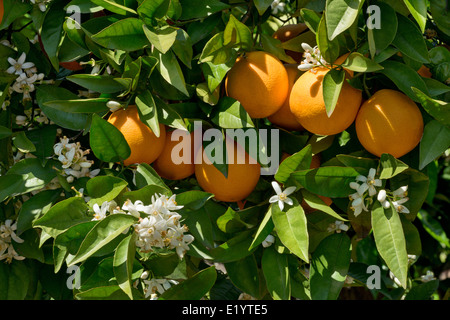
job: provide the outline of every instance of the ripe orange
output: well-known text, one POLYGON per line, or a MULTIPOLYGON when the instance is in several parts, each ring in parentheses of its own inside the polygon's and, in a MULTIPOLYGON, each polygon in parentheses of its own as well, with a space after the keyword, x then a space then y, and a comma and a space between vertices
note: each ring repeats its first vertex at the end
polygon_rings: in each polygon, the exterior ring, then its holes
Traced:
MULTIPOLYGON (((278 30, 274 32, 273 37, 274 38, 280 40, 281 42, 285 42, 296 37, 302 33, 308 30, 308 27, 303 23, 298 23, 300 24, 295 24, 285 25, 281 26, 278 30)), ((289 50, 286 50, 286 54, 294 59, 298 63, 302 60, 303 54, 302 52, 298 52, 289 50)))
POLYGON ((282 106, 277 112, 267 118, 274 124, 284 129, 291 131, 299 131, 303 129, 303 127, 296 120, 292 113, 290 109, 289 100, 289 96, 293 86, 300 74, 300 72, 297 67, 297 65, 286 65, 286 70, 288 74, 289 87, 288 96, 282 106))
POLYGON ((180 180, 188 177, 194 174, 194 152, 193 148, 194 144, 194 140, 193 133, 183 131, 181 137, 177 136, 177 140, 172 141, 172 136, 174 131, 166 132, 165 144, 162 152, 158 158, 154 161, 152 165, 156 172, 163 178, 170 180, 180 180), (189 145, 190 155, 184 155, 184 152, 189 145), (175 150, 174 154, 172 155, 174 148, 175 150), (178 157, 178 159, 172 158, 174 157, 178 157), (181 160, 187 160, 187 164, 186 162, 181 160), (181 161, 181 163, 175 164, 181 161), (190 140, 183 140, 188 139, 190 140))
POLYGON ((414 149, 420 141, 423 133, 423 119, 420 111, 417 105, 411 99, 401 92, 389 89, 383 89, 378 91, 366 101, 362 105, 355 122, 357 135, 360 142, 367 151, 379 157, 384 153, 388 153, 397 158, 402 156, 414 149))
POLYGON ((131 105, 126 109, 120 109, 111 114, 108 121, 121 131, 130 147, 131 151, 131 156, 124 161, 125 166, 137 163, 147 163, 149 164, 156 160, 161 153, 164 147, 166 137, 165 132, 165 126, 160 123, 160 137, 157 137, 150 128, 141 121, 139 117, 137 107, 131 105))
POLYGON ((356 116, 361 103, 362 95, 361 91, 353 87, 346 81, 344 81, 335 109, 330 117, 327 116, 322 90, 323 78, 330 69, 323 67, 318 67, 303 73, 293 86, 290 96, 290 109, 297 121, 307 130, 312 133, 319 135, 332 135, 340 133, 349 127, 353 122, 356 116))
POLYGON ((289 85, 288 76, 285 68, 279 59, 271 54, 261 51, 253 51, 237 59, 235 64, 229 71, 225 80, 225 87, 227 95, 239 101, 243 107, 252 118, 264 118, 273 114, 281 108, 288 95, 289 85))
POLYGON ((257 163, 250 163, 251 158, 240 145, 228 137, 226 143, 228 159, 228 174, 226 178, 201 151, 196 154, 195 175, 199 184, 202 189, 215 195, 216 200, 228 202, 236 202, 245 199, 254 189, 259 180, 260 174, 260 165, 257 163), (233 150, 234 156, 231 164, 231 150, 233 150))

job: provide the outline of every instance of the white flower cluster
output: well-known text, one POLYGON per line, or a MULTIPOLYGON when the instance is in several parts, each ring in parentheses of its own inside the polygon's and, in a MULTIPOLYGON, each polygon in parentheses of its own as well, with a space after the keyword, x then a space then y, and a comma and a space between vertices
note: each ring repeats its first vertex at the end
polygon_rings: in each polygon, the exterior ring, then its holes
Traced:
POLYGON ((189 234, 185 234, 188 230, 187 226, 180 224, 181 215, 172 211, 184 208, 176 203, 176 195, 173 195, 169 198, 163 194, 158 197, 152 196, 151 205, 145 206, 141 202, 133 205, 129 204, 128 207, 134 207, 135 210, 143 213, 147 216, 143 218, 139 217, 139 223, 134 225, 135 231, 138 235, 136 245, 140 248, 142 252, 151 252, 153 247, 162 248, 175 249, 180 259, 182 259, 186 251, 189 250, 189 244, 194 241, 194 237, 189 234))
POLYGON ((376 168, 371 168, 367 177, 360 175, 356 177, 356 182, 351 182, 349 187, 357 191, 349 196, 351 202, 351 208, 354 212, 355 217, 359 215, 363 210, 367 212, 368 211, 368 207, 373 201, 372 197, 377 195, 377 199, 382 205, 386 209, 392 205, 398 213, 409 213, 410 211, 402 204, 409 200, 407 194, 408 186, 403 186, 392 192, 384 189, 379 190, 375 189, 382 186, 382 181, 375 178, 376 172, 376 168))
POLYGON ((17 243, 21 243, 25 242, 14 233, 17 229, 17 222, 13 223, 14 222, 9 219, 0 224, 0 260, 6 260, 6 263, 11 263, 13 259, 20 260, 26 259, 24 257, 19 255, 15 250, 12 243, 12 240, 17 243))
POLYGON ((271 9, 273 14, 277 14, 279 12, 283 12, 285 9, 285 3, 279 0, 274 0, 271 4, 271 9))
POLYGON ((138 236, 136 244, 142 252, 149 252, 156 248, 162 248, 175 249, 181 260, 188 249, 189 244, 195 239, 191 234, 185 234, 188 230, 187 226, 180 224, 181 215, 172 211, 184 208, 176 203, 176 195, 172 195, 169 199, 167 196, 160 194, 159 197, 152 196, 151 205, 144 205, 142 201, 137 201, 133 202, 129 200, 125 201, 121 208, 117 206, 116 201, 104 202, 100 207, 97 203, 93 206, 94 216, 92 220, 102 220, 109 214, 123 213, 132 215, 139 218, 139 222, 133 226, 138 236))
POLYGON ((162 294, 167 290, 173 285, 177 285, 178 283, 177 281, 170 279, 163 279, 165 278, 160 279, 154 278, 148 279, 149 275, 149 271, 144 271, 140 277, 143 281, 145 285, 144 291, 145 297, 146 298, 150 297, 151 300, 156 300, 158 296, 158 294, 162 294))
POLYGON ((328 64, 328 62, 324 60, 317 45, 313 48, 308 44, 306 43, 302 43, 301 45, 304 51, 303 57, 304 59, 298 67, 299 70, 304 71, 310 70, 315 67, 328 64))
POLYGON ((37 69, 33 62, 26 62, 26 55, 24 51, 17 60, 12 58, 13 57, 8 57, 8 61, 11 65, 6 71, 11 74, 17 75, 16 81, 10 88, 10 93, 15 92, 23 94, 23 101, 31 100, 31 95, 29 94, 35 90, 35 86, 34 84, 38 81, 42 82, 44 75, 43 73, 37 73, 37 69))
POLYGON ((86 159, 86 155, 89 153, 89 149, 84 151, 82 150, 79 142, 75 143, 69 143, 69 139, 65 136, 62 138, 60 138, 60 142, 56 143, 53 148, 54 152, 58 159, 62 164, 63 174, 67 176, 66 180, 70 183, 74 182, 74 178, 88 177, 93 178, 98 174, 100 170, 96 169, 91 171, 90 168, 94 162, 86 159))

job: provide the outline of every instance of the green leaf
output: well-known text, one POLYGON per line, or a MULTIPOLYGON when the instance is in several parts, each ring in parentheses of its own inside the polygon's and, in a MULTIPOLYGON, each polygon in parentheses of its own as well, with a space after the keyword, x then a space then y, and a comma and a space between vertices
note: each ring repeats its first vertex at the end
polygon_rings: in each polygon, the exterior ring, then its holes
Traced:
POLYGON ((448 10, 448 4, 443 0, 430 0, 430 8, 431 14, 439 29, 441 29, 446 35, 450 35, 450 22, 448 10))
POLYGON ((104 112, 109 110, 106 104, 110 99, 104 98, 93 98, 91 99, 87 99, 65 100, 60 100, 48 101, 44 103, 44 105, 64 112, 71 113, 93 113, 104 112))
POLYGON ((403 0, 403 1, 408 8, 414 18, 419 25, 421 32, 424 33, 425 31, 426 24, 427 18, 427 1, 425 0, 403 0))
POLYGON ((193 47, 192 49, 193 44, 191 39, 188 33, 182 29, 177 29, 176 39, 172 47, 173 51, 180 61, 190 69, 193 67, 191 66, 193 55, 193 47))
POLYGON ((230 6, 218 0, 179 0, 180 3, 183 9, 182 14, 179 20, 187 20, 206 17, 211 15, 219 11, 225 10, 231 7, 230 6))
POLYGON ((161 186, 155 185, 148 185, 138 190, 137 190, 125 192, 120 194, 118 198, 118 203, 124 202, 127 200, 134 202, 138 200, 142 200, 150 202, 152 196, 156 194, 164 194, 169 196, 171 195, 171 191, 167 188, 161 186))
POLYGON ((388 267, 399 281, 404 288, 406 289, 408 273, 408 260, 406 248, 406 244, 401 221, 399 215, 392 204, 388 209, 384 209, 378 201, 375 201, 372 210, 372 225, 374 237, 377 249, 380 255, 386 263, 388 267))
POLYGON ((406 244, 406 248, 408 255, 413 255, 420 256, 422 253, 422 246, 420 234, 416 226, 403 215, 400 215, 402 226, 404 232, 406 244))
POLYGON ((223 128, 239 129, 240 128, 253 128, 254 126, 251 118, 242 106, 239 101, 229 97, 223 97, 219 102, 214 115, 212 119, 213 122, 223 128))
POLYGON ((170 26, 165 26, 159 29, 150 28, 143 24, 143 29, 146 36, 152 45, 154 45, 157 50, 164 54, 174 45, 177 35, 177 29, 170 26))
POLYGON ((348 221, 347 219, 343 218, 329 206, 325 204, 321 198, 305 189, 301 190, 303 196, 303 200, 305 201, 307 205, 313 209, 318 210, 327 214, 341 221, 348 221))
POLYGON ((186 131, 187 129, 186 123, 177 110, 163 100, 157 96, 153 96, 157 107, 158 117, 159 122, 165 125, 176 129, 180 129, 186 131))
POLYGON ((8 128, 3 126, 0 126, 0 139, 3 139, 12 135, 12 131, 8 128))
POLYGON ((57 203, 53 206, 40 218, 34 221, 33 226, 34 228, 38 227, 40 228, 52 237, 55 237, 62 233, 74 225, 90 220, 87 214, 88 207, 83 198, 77 197, 72 197, 57 203))
POLYGON ((236 236, 230 239, 218 246, 210 250, 209 252, 216 262, 222 262, 224 263, 239 260, 253 253, 254 250, 248 250, 252 241, 251 235, 252 231, 251 230, 247 230, 237 234, 236 236))
POLYGON ((96 114, 92 114, 92 122, 90 132, 90 146, 95 156, 99 159, 106 162, 116 162, 125 160, 130 156, 131 152, 130 148, 122 133, 114 126, 96 114))
POLYGON ((351 254, 351 240, 345 233, 336 233, 323 239, 313 253, 311 259, 310 280, 311 300, 337 300, 346 278, 350 264, 351 254))
POLYGON ((30 281, 31 275, 25 263, 18 261, 13 260, 11 264, 4 263, 0 263, 0 299, 5 300, 24 300, 27 294, 30 285, 30 281))
POLYGON ((355 20, 357 19, 359 10, 363 2, 364 1, 358 0, 327 0, 326 3, 325 15, 327 24, 327 29, 328 37, 330 41, 334 40, 337 36, 352 26, 355 20))
POLYGON ((448 248, 450 248, 450 241, 445 231, 440 222, 426 211, 424 210, 420 210, 418 214, 418 217, 422 224, 422 225, 427 232, 437 241, 441 244, 445 245, 448 248))
POLYGON ((140 2, 140 4, 137 10, 138 14, 146 19, 161 19, 166 15, 169 8, 170 2, 169 0, 145 0, 140 2))
POLYGON ((273 231, 274 227, 273 221, 271 215, 271 210, 269 209, 265 215, 258 228, 254 236, 254 238, 248 250, 252 250, 261 244, 272 231, 273 231))
POLYGON ((17 186, 16 184, 15 194, 21 194, 41 189, 47 185, 52 179, 56 177, 56 170, 54 170, 54 167, 58 167, 60 163, 54 160, 49 160, 43 166, 40 159, 36 158, 26 158, 18 162, 8 171, 6 175, 13 175, 11 176, 21 175, 22 177, 18 179, 22 183, 17 186))
POLYGON ((288 207, 286 211, 281 211, 277 203, 271 205, 271 214, 275 229, 281 241, 291 252, 304 261, 308 263, 309 259, 308 251, 309 243, 306 217, 303 208, 299 205, 297 200, 294 197, 294 202, 293 206, 288 207))
POLYGON ((391 154, 382 154, 381 158, 380 159, 381 170, 379 178, 382 179, 389 179, 399 174, 407 169, 408 169, 408 165, 390 155, 391 154))
POLYGON ((158 115, 155 102, 151 93, 149 90, 147 90, 136 96, 135 101, 138 111, 140 120, 148 126, 153 132, 157 137, 160 137, 160 125, 158 119, 158 115))
POLYGON ((91 0, 93 3, 104 8, 109 11, 122 15, 126 15, 130 13, 134 14, 138 13, 132 9, 122 5, 112 0, 91 0))
POLYGON ((220 230, 226 233, 231 233, 246 229, 247 227, 251 226, 244 221, 242 220, 240 215, 241 211, 237 212, 230 207, 228 207, 227 211, 217 219, 217 225, 220 230))
POLYGON ((35 146, 28 138, 25 131, 20 131, 14 136, 13 141, 13 143, 16 148, 21 152, 26 153, 30 152, 34 152, 36 151, 36 147, 35 146))
POLYGON ((288 266, 288 255, 284 254, 280 254, 272 247, 264 249, 261 261, 261 265, 264 275, 268 291, 271 296, 274 300, 289 300, 291 295, 291 291, 289 271, 288 266))
POLYGON ((225 64, 230 60, 233 55, 232 46, 224 46, 224 32, 219 32, 212 37, 205 45, 200 56, 199 61, 203 63, 210 62, 216 65, 225 64))
POLYGON ((178 204, 183 206, 182 211, 188 210, 198 210, 204 206, 207 201, 213 197, 213 194, 206 192, 205 192, 198 190, 190 190, 177 194, 176 199, 176 200, 178 204))
POLYGON ((422 139, 420 143, 419 164, 419 170, 424 169, 428 164, 441 155, 450 147, 450 128, 441 124, 438 120, 433 120, 425 125, 424 132, 422 139))
POLYGON ((200 271, 188 279, 183 281, 177 285, 172 287, 168 290, 163 293, 159 298, 159 300, 199 300, 204 297, 207 293, 212 287, 216 281, 217 277, 217 273, 214 267, 210 267, 200 271))
POLYGON ((432 280, 415 286, 411 288, 411 289, 406 295, 404 299, 405 300, 429 300, 431 297, 437 290, 439 286, 439 280, 432 280))
POLYGON ((156 66, 162 77, 170 84, 185 95, 190 96, 186 88, 186 84, 184 76, 178 61, 172 51, 169 51, 163 54, 156 49, 152 54, 161 62, 156 66))
POLYGON ((20 0, 4 0, 2 3, 3 8, 2 17, 0 25, 0 30, 4 29, 11 25, 16 19, 25 15, 32 7, 31 3, 19 1, 20 0))
POLYGON ((396 86, 404 93, 414 101, 418 102, 418 99, 415 94, 411 87, 414 87, 427 94, 428 94, 428 90, 425 83, 422 78, 418 75, 416 71, 410 67, 402 63, 389 60, 380 63, 384 70, 376 71, 383 74, 393 81, 396 86))
POLYGON ((36 147, 36 151, 31 153, 44 161, 54 155, 54 151, 53 147, 55 143, 57 131, 57 126, 53 125, 45 125, 47 126, 26 131, 26 135, 29 141, 36 147))
POLYGON ((257 9, 260 16, 262 16, 266 10, 270 7, 273 1, 269 0, 254 0, 254 4, 257 9))
POLYGON ((302 170, 306 170, 310 168, 312 159, 312 151, 311 153, 312 148, 310 144, 307 144, 304 148, 292 155, 287 158, 282 162, 280 164, 274 177, 279 183, 285 184, 288 180, 291 174, 296 171, 302 170))
POLYGON ((79 97, 75 94, 66 89, 54 86, 55 85, 38 85, 36 92, 36 98, 41 109, 47 117, 61 127, 66 128, 72 130, 81 130, 85 129, 87 123, 89 118, 89 114, 79 114, 69 113, 55 109, 49 107, 45 105, 45 102, 59 100, 64 100, 79 99, 79 97))
POLYGON ((312 193, 328 197, 337 198, 342 197, 346 197, 355 191, 349 187, 350 182, 353 182, 360 173, 355 168, 347 167, 343 167, 327 166, 309 170, 298 171, 291 174, 291 177, 302 185, 306 189, 312 193))
POLYGON ((150 165, 145 163, 142 163, 137 166, 135 174, 136 187, 139 189, 144 187, 148 185, 157 185, 164 188, 168 188, 164 182, 150 165))
POLYGON ((126 90, 131 83, 131 79, 119 78, 114 78, 113 76, 103 75, 77 74, 68 76, 66 79, 83 87, 90 90, 102 93, 114 93, 126 90))
POLYGON ((405 55, 409 57, 414 60, 419 61, 423 63, 429 63, 430 61, 427 47, 425 41, 421 32, 412 21, 402 15, 397 14, 398 22, 398 29, 395 37, 392 43, 396 47, 405 55))
POLYGON ((33 222, 47 212, 60 196, 61 190, 45 190, 38 193, 23 203, 22 207, 20 209, 19 214, 17 220, 17 234, 19 235, 23 232, 31 228, 32 228, 33 222))
POLYGON ((369 58, 367 58, 360 53, 358 52, 353 52, 348 56, 346 60, 342 65, 343 68, 357 72, 373 72, 378 71, 383 69, 383 67, 369 58))
POLYGON ((325 105, 327 116, 330 117, 334 110, 339 97, 342 86, 345 80, 345 71, 342 69, 332 69, 326 73, 323 79, 323 98, 325 105))
POLYGON ((112 286, 107 286, 95 287, 85 291, 77 293, 74 297, 78 300, 125 300, 129 298, 124 292, 118 285, 110 285, 112 286))
POLYGON ((229 45, 233 45, 233 47, 240 48, 244 50, 249 50, 252 48, 253 44, 252 34, 249 28, 238 20, 232 15, 230 15, 230 18, 225 28, 223 36, 223 43, 225 46, 229 45))
POLYGON ((149 43, 147 38, 143 30, 143 22, 136 18, 125 18, 127 19, 120 20, 110 25, 92 36, 92 40, 105 47, 111 49, 117 49, 127 51, 134 51, 145 48, 149 43))
POLYGON ((135 238, 135 233, 133 233, 120 242, 118 246, 115 251, 113 263, 113 268, 115 277, 121 289, 133 300, 132 285, 132 280, 133 266, 135 258, 136 251, 135 238))
POLYGON ((120 235, 138 220, 132 215, 117 213, 117 214, 110 215, 98 222, 86 236, 77 252, 70 261, 67 261, 68 266, 74 265, 83 261, 84 261, 101 249, 120 235))
POLYGON ((59 70, 58 51, 60 43, 62 38, 63 28, 63 23, 64 25, 66 11, 63 9, 66 3, 62 2, 52 2, 49 9, 46 12, 44 20, 41 29, 42 31, 40 35, 42 44, 45 51, 48 56, 51 63, 55 70, 59 70))
POLYGON ((415 94, 418 100, 427 113, 437 120, 442 124, 446 126, 450 126, 450 104, 444 101, 432 99, 426 94, 420 90, 412 86, 412 90, 415 94))
POLYGON ((321 20, 321 15, 315 11, 305 8, 300 9, 300 14, 304 22, 313 33, 316 34, 321 20))
POLYGON ((112 176, 98 176, 88 180, 86 184, 86 189, 87 193, 91 198, 88 204, 92 205, 96 203, 100 205, 106 201, 110 201, 114 199, 127 187, 128 183, 124 180, 120 178, 112 176))
POLYGON ((18 189, 22 187, 22 186, 26 180, 26 175, 14 174, 9 174, 4 176, 0 176, 0 202, 2 202, 7 198, 12 195, 15 195, 18 189))
POLYGON ((385 50, 392 42, 396 36, 398 27, 398 23, 397 16, 395 11, 389 4, 381 2, 377 2, 377 6, 380 8, 380 12, 379 16, 373 16, 380 19, 380 28, 368 28, 367 33, 369 48, 372 58, 376 55, 385 50), (390 32, 386 32, 387 29, 390 32))
POLYGON ((227 271, 227 274, 234 285, 242 291, 247 293, 256 298, 259 298, 261 295, 261 286, 260 275, 256 259, 254 255, 250 255, 242 259, 237 261, 226 263, 225 267, 227 271))
POLYGON ((338 40, 339 39, 329 40, 329 35, 327 29, 327 23, 324 14, 321 18, 316 34, 316 42, 323 58, 330 63, 334 62, 339 56, 339 50, 340 46, 338 40))

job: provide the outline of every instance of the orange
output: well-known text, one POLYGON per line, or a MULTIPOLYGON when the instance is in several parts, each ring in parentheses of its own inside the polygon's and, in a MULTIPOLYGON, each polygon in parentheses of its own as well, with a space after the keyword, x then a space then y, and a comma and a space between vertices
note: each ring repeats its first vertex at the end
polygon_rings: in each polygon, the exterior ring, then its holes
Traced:
POLYGON ((228 96, 239 101, 243 107, 252 118, 264 118, 273 114, 281 108, 288 95, 289 85, 288 76, 285 68, 279 59, 271 54, 261 51, 252 51, 238 58, 235 64, 229 71, 225 80, 225 88, 228 96))
POLYGON ((160 137, 157 137, 151 129, 140 120, 138 113, 137 107, 131 105, 126 109, 121 109, 114 112, 109 117, 108 121, 121 131, 125 138, 131 150, 131 156, 124 161, 125 166, 137 163, 147 163, 149 164, 156 160, 161 153, 164 147, 166 137, 165 132, 165 126, 160 123, 160 137))
POLYGON ((349 127, 354 121, 361 103, 362 95, 361 91, 353 87, 346 81, 344 81, 335 109, 330 117, 327 116, 322 90, 323 78, 330 69, 323 67, 316 67, 302 74, 293 86, 290 96, 290 109, 297 121, 307 130, 312 133, 319 135, 332 135, 340 133, 349 127))
POLYGON ((431 73, 429 68, 424 65, 422 65, 417 72, 420 76, 427 78, 432 78, 432 73, 431 73))
POLYGON ((292 113, 290 109, 289 100, 289 96, 292 88, 295 82, 299 76, 300 72, 297 67, 297 65, 286 65, 286 70, 288 74, 289 87, 289 91, 288 96, 282 106, 277 112, 267 118, 274 124, 284 129, 291 131, 299 131, 303 129, 301 125, 296 120, 292 113))
MULTIPOLYGON (((281 42, 285 42, 296 37, 302 33, 309 30, 305 23, 298 23, 300 24, 295 24, 285 25, 281 26, 278 30, 274 32, 273 37, 274 38, 280 40, 281 42)), ((298 52, 290 50, 286 50, 286 54, 294 59, 298 63, 302 60, 303 54, 302 52, 298 52)))
POLYGON ((388 153, 397 158, 406 154, 416 147, 420 141, 423 133, 423 119, 420 111, 417 105, 411 99, 401 92, 389 89, 383 89, 378 91, 371 97, 363 103, 355 121, 356 131, 359 141, 366 150, 379 157, 384 153, 388 153))
POLYGON ((165 144, 161 154, 153 163, 152 165, 156 172, 163 178, 170 180, 180 180, 188 177, 194 174, 194 154, 193 150, 194 140, 193 133, 190 134, 186 131, 177 130, 176 132, 180 132, 181 136, 175 135, 172 142, 172 136, 175 131, 166 132, 165 144), (188 150, 184 148, 189 146, 190 156, 189 154, 185 155, 184 152, 188 150), (174 155, 171 154, 175 148, 174 155), (178 159, 174 159, 173 157, 178 157, 178 159), (184 139, 190 139, 188 140, 184 141, 184 139))
POLYGON ((228 202, 237 202, 242 200, 249 196, 256 186, 260 177, 260 165, 253 160, 245 151, 241 146, 231 139, 227 137, 226 144, 228 159, 228 174, 226 178, 202 152, 198 152, 196 156, 195 175, 200 186, 205 191, 214 194, 216 200, 228 202), (234 155, 232 158, 231 149, 234 155))

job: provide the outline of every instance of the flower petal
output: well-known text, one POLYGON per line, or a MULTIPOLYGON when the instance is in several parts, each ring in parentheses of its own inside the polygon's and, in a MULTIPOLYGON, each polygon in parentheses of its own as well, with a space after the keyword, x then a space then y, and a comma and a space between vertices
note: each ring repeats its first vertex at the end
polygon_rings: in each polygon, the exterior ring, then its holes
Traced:
POLYGON ((289 187, 284 190, 284 194, 287 196, 288 196, 293 193, 296 189, 296 187, 294 186, 290 186, 292 187, 289 187))
POLYGON ((283 211, 284 207, 284 202, 280 200, 278 201, 278 205, 281 211, 283 211))
POLYGON ((279 199, 278 195, 276 195, 272 196, 269 200, 269 203, 274 203, 278 201, 279 199))
POLYGON ((273 181, 272 184, 272 186, 276 193, 278 195, 282 193, 282 191, 279 185, 276 181, 273 181))

